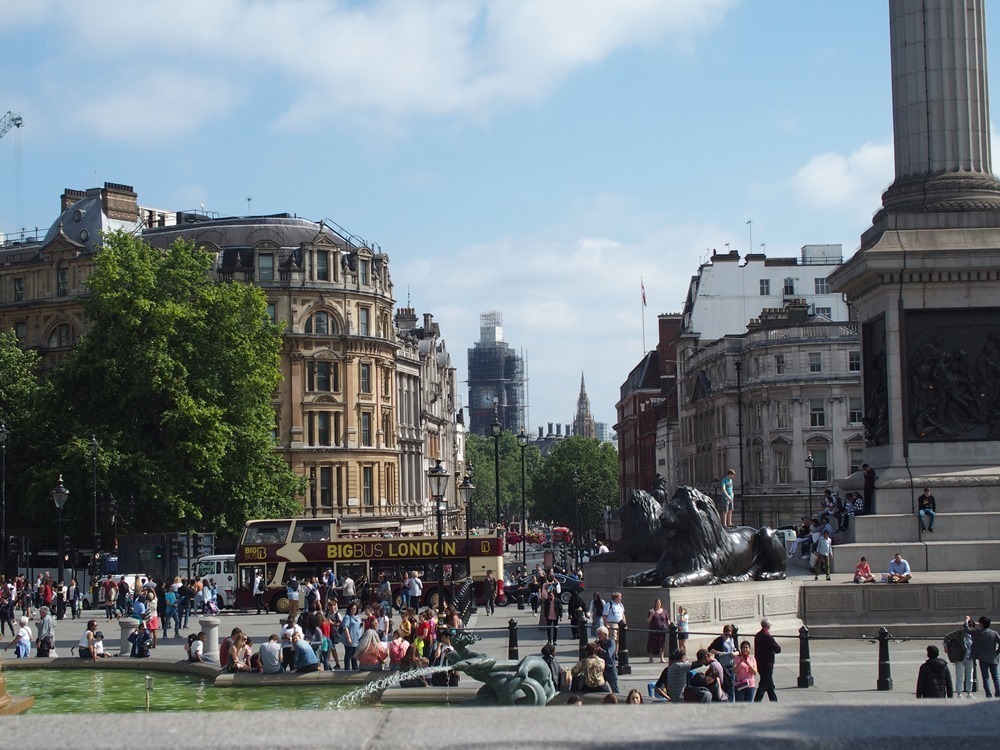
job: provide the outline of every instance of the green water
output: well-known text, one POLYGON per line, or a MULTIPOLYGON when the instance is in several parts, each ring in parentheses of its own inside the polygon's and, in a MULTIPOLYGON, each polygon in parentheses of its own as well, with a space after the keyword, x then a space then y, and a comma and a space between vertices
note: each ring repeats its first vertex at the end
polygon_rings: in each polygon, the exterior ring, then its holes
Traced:
MULTIPOLYGON (((145 673, 117 670, 4 670, 8 693, 15 695, 33 695, 36 701, 29 714, 104 713, 122 713, 145 711, 145 673)), ((154 688, 150 695, 150 711, 166 712, 200 710, 207 711, 317 709, 336 709, 338 701, 355 688, 338 685, 315 685, 242 688, 216 688, 208 680, 188 676, 151 672, 154 688)))

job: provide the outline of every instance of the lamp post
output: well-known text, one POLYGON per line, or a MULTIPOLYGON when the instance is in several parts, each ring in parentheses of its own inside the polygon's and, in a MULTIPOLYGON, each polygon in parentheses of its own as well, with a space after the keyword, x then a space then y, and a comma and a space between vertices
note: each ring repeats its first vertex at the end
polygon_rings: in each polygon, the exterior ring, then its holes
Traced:
POLYGON ((518 435, 517 440, 520 447, 521 469, 521 534, 522 556, 522 565, 526 570, 526 512, 525 489, 526 484, 525 465, 525 452, 528 442, 528 438, 523 425, 518 435))
POLYGON ((0 550, 3 556, 0 562, 0 572, 6 572, 8 551, 8 539, 6 531, 6 440, 10 433, 3 422, 0 422, 0 454, 2 454, 2 474, 0 474, 0 550))
POLYGON ((503 431, 503 428, 497 415, 490 427, 492 436, 494 440, 495 488, 495 518, 496 530, 499 530, 501 523, 501 514, 500 507, 501 503, 500 488, 499 442, 503 431))
POLYGON ((581 479, 577 471, 574 470, 572 476, 572 482, 574 490, 575 521, 574 538, 574 555, 577 569, 580 565, 580 519, 579 486, 581 479))
POLYGON ((58 518, 58 542, 57 546, 58 554, 58 582, 62 582, 64 577, 65 567, 65 552, 63 542, 63 538, 62 511, 70 493, 63 484, 61 473, 58 478, 57 485, 52 489, 50 494, 57 510, 58 518))
POLYGON ((810 452, 808 452, 804 464, 807 471, 808 499, 808 506, 806 514, 807 517, 811 517, 813 512, 812 499, 812 475, 814 463, 814 460, 810 452))
POLYGON ((93 526, 92 537, 91 570, 91 578, 97 578, 97 568, 98 552, 100 548, 100 539, 98 525, 97 479, 97 462, 99 449, 99 445, 96 439, 96 435, 92 435, 89 445, 89 451, 92 463, 93 526))
POLYGON ((315 467, 311 467, 309 477, 310 497, 309 499, 311 504, 314 518, 317 517, 317 506, 318 506, 316 494, 316 472, 315 467))
POLYGON ((742 378, 742 361, 736 360, 735 366, 737 381, 738 433, 739 446, 738 451, 739 475, 740 484, 741 518, 740 522, 742 527, 746 525, 746 507, 744 489, 744 473, 743 450, 744 437, 743 428, 742 378))
POLYGON ((444 593, 443 546, 442 536, 443 528, 442 514, 445 501, 444 498, 449 476, 440 459, 436 459, 436 465, 427 471, 430 492, 435 504, 437 527, 438 594, 437 610, 439 614, 443 613, 444 593))

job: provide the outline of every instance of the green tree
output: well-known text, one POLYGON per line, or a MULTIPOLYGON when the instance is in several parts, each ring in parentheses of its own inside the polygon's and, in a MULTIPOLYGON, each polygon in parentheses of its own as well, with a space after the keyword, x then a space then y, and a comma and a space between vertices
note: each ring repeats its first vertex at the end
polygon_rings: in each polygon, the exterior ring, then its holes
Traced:
MULTIPOLYGON (((476 489, 474 493, 475 523, 480 526, 493 525, 496 516, 495 445, 493 438, 471 434, 467 436, 466 459, 474 464, 473 479, 476 489)), ((519 521, 521 517, 521 448, 517 441, 517 436, 505 431, 500 437, 499 444, 500 488, 501 503, 500 510, 502 522, 519 521)), ((534 512, 533 478, 542 464, 542 457, 537 447, 529 443, 524 449, 525 479, 524 496, 528 519, 537 518, 534 512)))
MULTIPOLYGON (((45 436, 45 445, 36 446, 43 459, 34 476, 34 494, 46 494, 60 471, 77 497, 87 497, 91 488, 90 458, 86 447, 93 433, 100 443, 98 475, 102 491, 113 492, 125 509, 136 508, 129 531, 197 528, 236 533, 247 518, 286 515, 296 511, 304 484, 273 449, 271 434, 275 418, 270 396, 279 382, 280 329, 267 321, 265 295, 252 285, 215 283, 210 277, 211 255, 181 241, 162 251, 124 232, 108 233, 88 282, 89 295, 81 302, 92 327, 74 350, 52 373, 38 417, 38 434, 45 436)), ((90 502, 67 504, 67 518, 88 519, 90 502)))
POLYGON ((13 330, 0 333, 0 419, 9 433, 4 445, 7 509, 7 528, 18 524, 26 517, 22 486, 26 467, 33 464, 32 458, 24 453, 25 438, 34 432, 34 417, 40 392, 40 357, 36 351, 22 348, 13 330))
POLYGON ((573 435, 556 444, 535 476, 534 485, 537 511, 542 516, 575 530, 579 520, 579 530, 584 537, 605 536, 604 512, 607 505, 617 506, 619 468, 617 453, 611 444, 573 435), (575 486, 572 478, 575 471, 580 480, 575 486))

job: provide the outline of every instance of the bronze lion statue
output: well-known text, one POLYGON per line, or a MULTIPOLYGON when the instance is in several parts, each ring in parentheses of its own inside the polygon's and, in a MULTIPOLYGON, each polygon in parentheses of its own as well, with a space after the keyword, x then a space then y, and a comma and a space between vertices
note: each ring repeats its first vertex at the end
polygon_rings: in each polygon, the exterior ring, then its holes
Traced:
POLYGON ((782 542, 768 526, 757 529, 742 527, 727 530, 723 525, 713 500, 692 487, 680 486, 659 514, 659 523, 663 533, 661 554, 655 568, 627 577, 623 583, 627 586, 661 585, 665 587, 714 584, 722 582, 781 579, 785 577, 787 556, 782 542))
POLYGON ((590 561, 599 562, 641 562, 652 563, 659 559, 662 551, 664 534, 661 528, 659 518, 662 508, 661 504, 643 489, 632 490, 631 495, 619 509, 619 516, 621 527, 621 540, 616 549, 609 552, 593 556, 590 561))

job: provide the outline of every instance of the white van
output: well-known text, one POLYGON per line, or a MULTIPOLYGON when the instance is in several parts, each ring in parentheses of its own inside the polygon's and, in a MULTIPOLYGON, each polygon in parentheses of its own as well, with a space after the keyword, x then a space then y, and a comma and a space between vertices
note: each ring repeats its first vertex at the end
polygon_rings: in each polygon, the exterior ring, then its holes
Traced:
POLYGON ((203 556, 197 559, 195 568, 199 579, 214 579, 217 586, 216 604, 221 608, 227 607, 233 608, 235 600, 236 578, 236 566, 234 553, 227 555, 211 555, 203 556))

